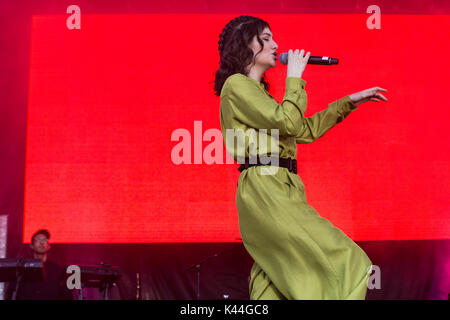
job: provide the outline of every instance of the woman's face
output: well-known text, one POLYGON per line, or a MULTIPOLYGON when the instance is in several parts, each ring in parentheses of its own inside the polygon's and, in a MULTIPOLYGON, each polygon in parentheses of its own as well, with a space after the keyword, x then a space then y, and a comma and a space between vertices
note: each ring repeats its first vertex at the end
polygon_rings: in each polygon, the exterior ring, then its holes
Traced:
MULTIPOLYGON (((273 36, 269 28, 267 26, 260 35, 260 38, 264 44, 264 48, 256 57, 255 61, 255 65, 263 69, 264 71, 272 67, 276 67, 277 54, 276 50, 279 49, 277 43, 273 40, 273 36)), ((253 51, 255 55, 261 48, 261 46, 257 40, 257 36, 255 35, 252 41, 249 46, 253 51)))

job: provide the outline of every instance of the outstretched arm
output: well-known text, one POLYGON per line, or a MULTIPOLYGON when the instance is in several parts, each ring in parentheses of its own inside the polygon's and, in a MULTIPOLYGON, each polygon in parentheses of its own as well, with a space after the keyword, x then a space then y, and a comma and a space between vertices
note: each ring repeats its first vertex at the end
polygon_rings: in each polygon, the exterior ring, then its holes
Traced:
POLYGON ((358 109, 351 99, 349 95, 348 95, 343 98, 329 104, 328 108, 316 113, 312 117, 303 118, 303 125, 301 130, 296 137, 296 143, 301 144, 310 143, 321 137, 330 129, 343 120, 353 111, 358 109))
POLYGON ((372 101, 378 102, 381 100, 387 101, 387 98, 382 94, 376 91, 388 92, 387 90, 379 87, 373 87, 344 97, 330 104, 328 108, 315 114, 311 117, 302 119, 305 125, 296 137, 296 143, 309 143, 316 140, 322 136, 335 125, 343 120, 353 111, 358 109, 357 106, 365 102, 372 101))

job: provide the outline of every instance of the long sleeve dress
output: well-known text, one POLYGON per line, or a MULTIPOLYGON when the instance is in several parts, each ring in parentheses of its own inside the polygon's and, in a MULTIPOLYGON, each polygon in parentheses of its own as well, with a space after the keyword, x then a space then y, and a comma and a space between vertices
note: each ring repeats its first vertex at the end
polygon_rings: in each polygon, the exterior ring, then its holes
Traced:
MULTIPOLYGON (((367 288, 367 282, 372 271, 372 262, 363 250, 342 231, 320 215, 307 202, 304 185, 299 175, 291 172, 286 168, 280 167, 275 174, 261 174, 261 169, 268 166, 254 166, 242 171, 239 177, 236 198, 240 231, 245 248, 254 260, 249 287, 250 299, 257 300, 287 299, 291 300, 314 299, 365 299, 367 288)), ((238 72, 227 78, 221 91, 220 104, 220 119, 222 132, 228 152, 237 162, 237 155, 244 153, 248 157, 248 150, 236 150, 244 148, 248 149, 248 144, 233 146, 232 151, 228 146, 226 130, 267 129, 270 135, 270 129, 278 129, 278 157, 297 159, 297 143, 310 143, 321 137, 330 129, 358 108, 348 96, 330 103, 328 108, 308 118, 304 117, 308 98, 305 90, 306 80, 287 76, 284 98, 281 105, 265 90, 263 84, 238 72)), ((270 153, 267 147, 258 146, 255 152, 259 155, 270 153)))

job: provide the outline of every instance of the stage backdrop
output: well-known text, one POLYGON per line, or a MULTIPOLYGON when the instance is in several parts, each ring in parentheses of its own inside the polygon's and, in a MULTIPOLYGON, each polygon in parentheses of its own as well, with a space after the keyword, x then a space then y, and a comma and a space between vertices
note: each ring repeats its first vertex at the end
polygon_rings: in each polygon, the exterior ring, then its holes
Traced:
MULTIPOLYGON (((23 241, 28 242, 33 232, 42 227, 52 230, 52 243, 235 242, 240 238, 235 196, 239 173, 236 164, 227 164, 221 136, 209 140, 202 136, 208 131, 213 134, 219 132, 219 98, 213 95, 213 82, 218 63, 218 36, 226 23, 237 15, 223 14, 186 14, 81 15, 81 30, 69 30, 66 25, 67 15, 33 15, 32 26, 28 104, 24 224, 23 241), (190 134, 191 164, 176 164, 172 155, 180 141, 171 137, 182 129, 190 134), (213 142, 221 163, 207 164, 201 154, 209 152, 213 142), (200 155, 200 163, 195 163, 195 155, 200 155)), ((299 174, 305 185, 308 202, 322 215, 355 240, 382 240, 437 239, 450 237, 449 195, 448 84, 442 71, 448 69, 450 19, 448 15, 382 15, 382 29, 369 30, 365 24, 369 14, 257 14, 270 22, 279 53, 292 49, 304 49, 315 55, 340 58, 337 66, 307 66, 302 78, 307 81, 308 117, 326 108, 328 104, 349 94, 376 86, 387 89, 388 102, 367 102, 313 144, 298 146, 299 174)), ((279 64, 267 73, 272 95, 280 102, 284 94, 286 66, 279 64)))

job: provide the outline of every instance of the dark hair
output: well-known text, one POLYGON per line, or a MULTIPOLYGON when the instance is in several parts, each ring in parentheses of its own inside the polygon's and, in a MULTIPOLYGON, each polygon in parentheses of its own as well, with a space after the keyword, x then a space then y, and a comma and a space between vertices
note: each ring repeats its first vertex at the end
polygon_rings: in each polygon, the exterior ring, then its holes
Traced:
MULTIPOLYGON (((251 63, 255 63, 255 57, 261 52, 264 45, 263 41, 260 39, 260 35, 266 26, 270 29, 269 23, 259 18, 245 15, 233 19, 227 23, 219 37, 218 48, 220 57, 219 68, 216 72, 214 90, 216 96, 220 96, 222 88, 227 78, 233 74, 240 73, 247 75, 246 67, 251 63), (257 36, 257 40, 261 46, 261 50, 254 55, 253 50, 247 46, 252 42, 255 35, 257 36)), ((266 90, 269 90, 269 84, 265 79, 265 73, 261 80, 266 90)))
POLYGON ((50 238, 50 234, 48 230, 44 229, 41 229, 36 232, 35 232, 31 238, 31 243, 34 243, 34 237, 39 234, 43 234, 48 239, 50 238))

